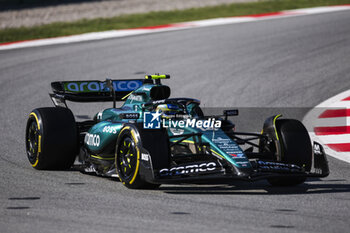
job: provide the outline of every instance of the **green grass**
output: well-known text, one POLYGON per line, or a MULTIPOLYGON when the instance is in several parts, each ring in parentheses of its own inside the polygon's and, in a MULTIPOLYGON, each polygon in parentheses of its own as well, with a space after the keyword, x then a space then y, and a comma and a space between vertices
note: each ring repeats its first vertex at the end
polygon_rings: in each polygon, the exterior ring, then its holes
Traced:
POLYGON ((127 15, 110 18, 101 18, 89 20, 81 20, 73 22, 63 23, 54 23, 40 26, 30 27, 13 28, 0 30, 0 43, 25 40, 54 37, 101 31, 116 29, 123 29, 159 25, 171 23, 221 17, 237 16, 273 12, 284 10, 320 6, 349 4, 350 0, 272 0, 268 1, 248 3, 239 3, 212 7, 196 8, 184 10, 169 11, 127 15))

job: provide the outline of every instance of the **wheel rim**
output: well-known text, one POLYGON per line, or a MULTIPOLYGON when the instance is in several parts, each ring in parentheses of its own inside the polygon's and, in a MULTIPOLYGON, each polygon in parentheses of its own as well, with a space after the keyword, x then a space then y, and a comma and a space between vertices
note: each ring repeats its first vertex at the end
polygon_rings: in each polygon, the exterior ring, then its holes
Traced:
POLYGON ((37 158, 38 151, 39 145, 39 130, 36 122, 33 118, 29 123, 28 125, 26 142, 26 146, 27 154, 29 161, 33 164, 34 164, 37 158))
POLYGON ((137 149, 135 145, 135 143, 129 136, 125 136, 119 145, 117 153, 117 162, 119 169, 118 169, 120 177, 124 180, 128 180, 131 179, 134 174, 136 168, 137 156, 137 149))

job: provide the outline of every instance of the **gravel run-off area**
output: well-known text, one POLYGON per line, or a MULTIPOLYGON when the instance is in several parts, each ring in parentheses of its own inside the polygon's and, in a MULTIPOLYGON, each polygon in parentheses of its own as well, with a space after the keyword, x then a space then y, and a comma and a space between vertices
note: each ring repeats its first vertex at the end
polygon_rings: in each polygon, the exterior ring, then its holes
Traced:
POLYGON ((82 19, 90 19, 102 17, 107 18, 127 14, 151 12, 152 11, 166 11, 180 9, 184 9, 233 3, 238 2, 255 2, 259 0, 103 0, 99 1, 64 4, 52 6, 41 7, 12 10, 0 11, 0 29, 20 27, 23 26, 28 27, 38 25, 47 24, 55 22, 65 22, 74 21, 82 19))

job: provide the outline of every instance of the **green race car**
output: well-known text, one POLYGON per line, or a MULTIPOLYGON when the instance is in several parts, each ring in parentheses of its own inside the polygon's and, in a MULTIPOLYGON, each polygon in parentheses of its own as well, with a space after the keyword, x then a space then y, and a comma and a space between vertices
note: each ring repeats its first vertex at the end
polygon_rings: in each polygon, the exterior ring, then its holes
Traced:
POLYGON ((326 177, 329 173, 328 163, 322 146, 315 142, 311 142, 307 131, 300 121, 291 119, 281 119, 281 115, 272 116, 266 119, 261 134, 236 132, 233 124, 227 117, 238 115, 238 110, 225 110, 221 116, 204 116, 199 100, 188 98, 170 98, 170 87, 161 84, 161 79, 169 79, 170 75, 147 75, 144 79, 93 81, 64 81, 51 83, 53 92, 50 96, 55 106, 35 109, 29 114, 26 130, 26 150, 29 161, 35 169, 44 170, 68 169, 74 166, 85 172, 90 172, 109 177, 118 177, 127 188, 157 188, 160 184, 203 183, 232 183, 235 179, 248 180, 266 179, 273 185, 296 185, 304 182, 307 177, 326 177), (72 112, 67 106, 66 101, 87 102, 113 101, 113 107, 98 112, 93 119, 77 123, 72 112), (125 101, 121 108, 116 108, 115 101, 125 101))

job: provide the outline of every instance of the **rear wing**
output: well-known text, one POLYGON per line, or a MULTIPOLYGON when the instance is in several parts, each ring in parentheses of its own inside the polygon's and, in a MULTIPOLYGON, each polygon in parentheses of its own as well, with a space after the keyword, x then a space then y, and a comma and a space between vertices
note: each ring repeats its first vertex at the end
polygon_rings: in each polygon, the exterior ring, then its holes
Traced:
POLYGON ((122 101, 122 98, 140 87, 146 83, 153 83, 153 80, 141 79, 133 79, 129 80, 109 80, 113 86, 114 94, 109 87, 107 81, 90 80, 88 81, 68 81, 52 82, 51 86, 53 93, 49 94, 55 106, 63 107, 67 107, 66 100, 76 102, 95 102, 118 101, 122 101))

